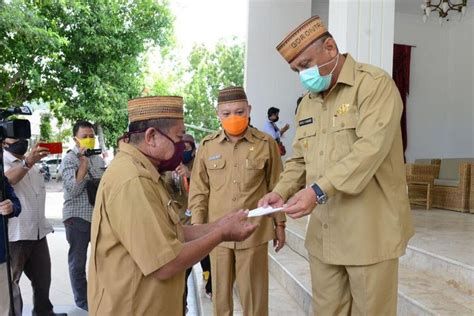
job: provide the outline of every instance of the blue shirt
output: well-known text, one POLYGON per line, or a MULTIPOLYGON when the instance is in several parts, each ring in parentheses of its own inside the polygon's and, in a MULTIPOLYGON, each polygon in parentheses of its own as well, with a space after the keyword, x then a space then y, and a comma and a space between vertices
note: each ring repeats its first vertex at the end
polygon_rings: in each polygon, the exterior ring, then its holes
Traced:
MULTIPOLYGON (((7 216, 7 218, 12 217, 16 217, 20 214, 21 210, 21 206, 20 202, 15 193, 13 187, 9 184, 8 179, 4 176, 5 194, 6 199, 10 199, 13 204, 13 212, 7 216)), ((4 228, 3 224, 4 216, 0 215, 0 264, 6 262, 5 254, 6 256, 4 233, 4 228)))

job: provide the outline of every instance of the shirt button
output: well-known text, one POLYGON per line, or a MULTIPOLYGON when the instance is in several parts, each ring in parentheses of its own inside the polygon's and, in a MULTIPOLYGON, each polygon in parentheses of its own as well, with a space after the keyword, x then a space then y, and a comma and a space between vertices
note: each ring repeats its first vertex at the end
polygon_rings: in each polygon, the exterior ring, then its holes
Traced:
POLYGON ((234 167, 237 167, 237 163, 236 164, 235 162, 234 167))
POLYGON ((232 201, 236 201, 236 197, 234 197, 233 196, 232 201))
POLYGON ((345 124, 343 123, 342 122, 340 126, 342 127, 345 127, 345 124))
POLYGON ((327 130, 326 132, 326 129, 322 129, 322 133, 325 134, 326 134, 327 130))
POLYGON ((324 229, 328 229, 328 225, 326 224, 324 224, 323 227, 324 229))
POLYGON ((322 152, 321 150, 319 154, 322 156, 324 154, 323 150, 322 152))
POLYGON ((216 168, 217 166, 217 164, 214 164, 213 167, 216 168))
POLYGON ((233 182, 235 184, 238 182, 234 179, 233 182))

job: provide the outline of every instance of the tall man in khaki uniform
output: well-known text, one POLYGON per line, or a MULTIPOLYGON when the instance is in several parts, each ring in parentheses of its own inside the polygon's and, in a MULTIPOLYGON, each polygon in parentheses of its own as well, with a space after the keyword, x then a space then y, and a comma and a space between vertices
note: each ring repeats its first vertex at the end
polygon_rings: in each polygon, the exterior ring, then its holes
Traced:
POLYGON ((240 241, 248 237, 257 227, 245 221, 248 213, 239 211, 210 224, 193 227, 180 225, 174 202, 165 188, 159 171, 174 170, 181 161, 184 147, 181 140, 184 133, 183 114, 183 102, 181 97, 146 97, 129 101, 129 131, 120 144, 120 150, 102 178, 98 192, 92 221, 91 240, 92 244, 89 271, 89 314, 95 315, 183 315, 184 270, 201 259, 222 241, 240 241))
POLYGON ((260 205, 281 206, 286 201, 287 205, 284 210, 292 219, 310 215, 305 245, 309 253, 312 279, 314 313, 320 315, 395 315, 397 310, 398 258, 403 255, 409 239, 414 234, 406 188, 400 121, 403 105, 398 91, 393 81, 387 73, 376 67, 356 62, 349 54, 340 54, 336 43, 317 16, 306 21, 289 34, 276 48, 290 65, 291 69, 299 73, 301 83, 310 92, 303 98, 296 115, 296 133, 293 145, 293 157, 287 161, 280 180, 272 192, 260 201, 260 205))
MULTIPOLYGON (((230 87, 219 91, 217 113, 223 129, 204 138, 196 156, 191 179, 189 202, 189 208, 192 212, 192 224, 202 224, 217 219, 231 210, 243 208, 254 209, 257 205, 258 199, 262 197, 274 187, 280 174, 282 167, 277 143, 268 135, 249 126, 250 106, 243 88, 237 87, 230 87)), ((211 266, 214 315, 233 315, 233 283, 237 280, 242 307, 245 315, 253 315, 264 316, 268 314, 268 241, 273 239, 277 251, 283 247, 285 240, 285 215, 279 212, 275 217, 251 218, 251 222, 259 225, 255 233, 246 241, 222 243, 211 252, 211 266)))

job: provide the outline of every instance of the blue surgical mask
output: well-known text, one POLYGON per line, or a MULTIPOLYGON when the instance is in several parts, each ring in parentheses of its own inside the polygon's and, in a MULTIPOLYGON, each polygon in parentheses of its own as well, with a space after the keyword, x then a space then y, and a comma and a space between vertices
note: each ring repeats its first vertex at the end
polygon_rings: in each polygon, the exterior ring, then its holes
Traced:
POLYGON ((307 90, 311 92, 318 93, 322 92, 328 89, 330 85, 332 78, 332 74, 337 66, 338 65, 339 53, 335 58, 337 62, 329 74, 325 76, 321 76, 319 72, 319 68, 327 65, 333 62, 334 59, 322 65, 309 68, 299 72, 300 80, 302 84, 307 90))

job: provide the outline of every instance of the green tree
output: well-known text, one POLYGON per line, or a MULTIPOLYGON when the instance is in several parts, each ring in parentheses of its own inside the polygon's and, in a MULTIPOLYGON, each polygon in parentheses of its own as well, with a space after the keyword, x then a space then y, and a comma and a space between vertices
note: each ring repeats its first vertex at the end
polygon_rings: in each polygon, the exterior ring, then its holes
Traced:
POLYGON ((159 74, 155 79, 155 84, 152 90, 153 94, 177 94, 184 96, 185 110, 185 123, 191 126, 204 129, 188 128, 189 132, 199 141, 210 132, 204 130, 218 130, 219 123, 215 110, 219 90, 228 86, 242 86, 244 77, 244 55, 245 51, 244 44, 236 38, 229 40, 220 40, 212 50, 201 44, 194 46, 188 57, 188 66, 176 62, 174 54, 162 57, 164 66, 160 69, 159 74))
POLYGON ((42 113, 40 116, 40 140, 42 141, 49 142, 52 140, 53 134, 51 122, 51 114, 47 113, 42 113))
POLYGON ((38 99, 49 100, 56 99, 60 93, 58 86, 58 77, 55 69, 55 63, 61 59, 61 49, 67 45, 67 39, 59 35, 52 26, 49 20, 40 14, 38 8, 30 1, 13 0, 8 2, 0 0, 0 108, 22 105, 23 102, 38 99))
POLYGON ((40 7, 41 13, 57 26, 59 35, 68 39, 68 44, 62 51, 62 61, 56 70, 60 77, 59 85, 64 94, 62 98, 66 103, 53 105, 53 110, 73 122, 80 119, 88 120, 96 123, 100 141, 104 138, 99 131, 104 130, 107 146, 114 146, 117 137, 127 129, 127 100, 140 95, 144 87, 143 80, 143 54, 151 45, 165 46, 170 42, 172 31, 172 19, 167 2, 151 0, 117 0, 115 1, 87 1, 49 2, 40 7))

